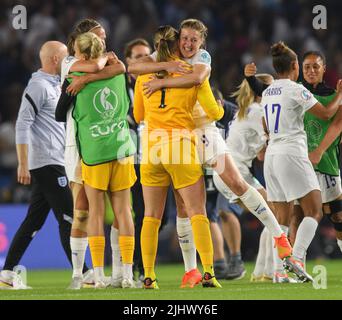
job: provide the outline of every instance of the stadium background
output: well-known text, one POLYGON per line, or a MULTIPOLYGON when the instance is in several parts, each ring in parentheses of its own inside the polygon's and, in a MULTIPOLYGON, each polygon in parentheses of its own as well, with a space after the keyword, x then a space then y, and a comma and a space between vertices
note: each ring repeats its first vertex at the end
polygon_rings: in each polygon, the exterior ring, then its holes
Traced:
MULTIPOLYGON (((254 0, 240 1, 218 0, 119 0, 115 1, 101 0, 82 1, 78 0, 38 0, 18 1, 2 0, 0 6, 0 255, 0 269, 14 233, 24 217, 30 189, 16 184, 15 122, 20 104, 21 95, 31 73, 39 67, 38 52, 41 44, 48 40, 55 39, 65 42, 68 34, 77 21, 86 17, 91 17, 100 21, 107 31, 107 46, 122 58, 124 44, 137 37, 145 37, 151 44, 153 33, 159 25, 166 24, 177 26, 181 20, 191 17, 201 19, 208 26, 209 32, 207 47, 212 56, 212 71, 211 82, 220 88, 226 99, 242 79, 243 65, 248 62, 253 61, 258 65, 258 71, 273 73, 272 65, 268 50, 271 43, 280 40, 287 42, 300 56, 307 50, 321 50, 327 56, 327 68, 325 80, 330 86, 335 86, 337 79, 342 76, 341 18, 342 4, 340 0, 323 1, 289 0, 254 0), (19 3, 26 6, 28 17, 28 30, 14 30, 12 26, 13 15, 12 8, 19 3), (313 30, 312 23, 314 16, 311 9, 318 4, 325 5, 328 13, 328 30, 313 30)), ((56 223, 51 214, 46 224, 32 244, 22 262, 26 267, 39 268, 67 267, 67 263, 59 244, 56 223)), ((175 210, 171 201, 168 206, 169 222, 162 232, 160 239, 159 260, 167 262, 180 261, 181 257, 175 233, 174 220, 175 210)), ((315 258, 328 258, 341 257, 335 242, 334 229, 324 220, 310 249, 310 257, 315 258)), ((252 215, 242 215, 241 220, 243 237, 242 242, 242 252, 244 260, 250 260, 255 258, 261 225, 252 215)))

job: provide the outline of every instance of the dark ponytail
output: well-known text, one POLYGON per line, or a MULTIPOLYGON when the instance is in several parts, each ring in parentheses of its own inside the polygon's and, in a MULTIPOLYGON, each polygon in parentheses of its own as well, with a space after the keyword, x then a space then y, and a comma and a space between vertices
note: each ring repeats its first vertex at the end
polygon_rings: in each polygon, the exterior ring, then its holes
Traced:
POLYGON ((297 57, 296 53, 281 41, 279 41, 271 46, 271 53, 273 60, 273 66, 276 71, 278 74, 282 74, 290 71, 291 69, 292 62, 296 61, 297 57))

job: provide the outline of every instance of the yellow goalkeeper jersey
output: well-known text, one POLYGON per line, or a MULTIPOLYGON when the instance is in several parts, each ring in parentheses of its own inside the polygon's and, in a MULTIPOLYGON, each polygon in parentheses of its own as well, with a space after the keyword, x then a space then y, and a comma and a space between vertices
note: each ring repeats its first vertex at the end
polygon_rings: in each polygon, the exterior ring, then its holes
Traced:
MULTIPOLYGON (((197 99, 210 119, 214 121, 221 119, 224 113, 223 108, 217 102, 214 97, 210 87, 208 78, 201 85, 188 88, 167 88, 157 91, 148 98, 143 92, 143 83, 150 81, 151 74, 147 74, 138 77, 135 85, 134 102, 134 116, 137 123, 143 121, 148 124, 148 131, 159 129, 163 129, 169 132, 173 129, 181 129, 194 130, 195 126, 192 115, 194 106, 197 99)), ((175 77, 178 75, 170 75, 175 77)))

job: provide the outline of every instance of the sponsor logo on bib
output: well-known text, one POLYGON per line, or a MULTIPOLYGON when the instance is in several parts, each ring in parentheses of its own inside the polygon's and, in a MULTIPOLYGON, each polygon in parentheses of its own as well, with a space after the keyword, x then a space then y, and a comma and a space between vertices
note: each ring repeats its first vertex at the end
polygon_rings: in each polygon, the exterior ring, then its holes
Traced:
POLYGON ((99 90, 95 93, 93 100, 93 104, 96 111, 101 114, 101 117, 105 120, 109 120, 113 118, 118 105, 118 98, 114 91, 113 91, 107 87, 104 88, 99 90))

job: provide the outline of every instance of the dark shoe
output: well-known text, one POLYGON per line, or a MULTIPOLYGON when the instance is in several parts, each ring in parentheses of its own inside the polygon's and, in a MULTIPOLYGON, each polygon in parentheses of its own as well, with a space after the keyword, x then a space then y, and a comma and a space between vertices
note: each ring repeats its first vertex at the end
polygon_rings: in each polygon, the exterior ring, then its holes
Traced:
POLYGON ((228 264, 227 273, 226 271, 225 278, 227 280, 237 280, 241 279, 245 276, 246 272, 244 265, 242 261, 238 261, 240 262, 232 262, 228 264))

